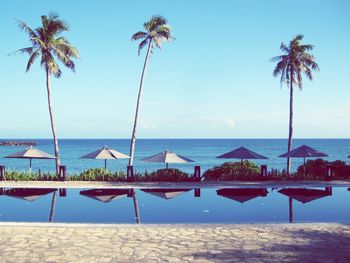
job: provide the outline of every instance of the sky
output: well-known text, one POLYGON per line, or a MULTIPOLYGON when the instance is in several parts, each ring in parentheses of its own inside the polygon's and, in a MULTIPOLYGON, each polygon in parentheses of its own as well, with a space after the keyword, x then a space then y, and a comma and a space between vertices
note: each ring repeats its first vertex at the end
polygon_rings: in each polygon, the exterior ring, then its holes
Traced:
POLYGON ((289 89, 280 85, 280 81, 271 74, 275 66, 269 59, 280 54, 280 42, 288 43, 296 34, 304 34, 304 43, 315 45, 313 52, 320 67, 320 72, 315 72, 313 81, 304 80, 303 91, 295 90, 294 105, 294 138, 350 138, 350 2, 337 0, 252 1, 183 0, 117 1, 109 0, 97 1, 67 0, 55 1, 39 0, 33 1, 5 0, 1 2, 0 16, 0 105, 1 119, 0 138, 51 138, 44 70, 36 62, 29 73, 24 73, 28 57, 24 55, 7 55, 13 51, 29 45, 28 37, 17 28, 15 17, 25 21, 33 28, 40 26, 40 16, 52 12, 58 13, 70 26, 70 31, 64 34, 79 51, 82 58, 76 62, 76 73, 72 72, 62 66, 62 78, 52 80, 53 104, 59 138, 127 138, 131 136, 140 78, 146 50, 137 55, 137 42, 130 41, 132 34, 143 29, 143 23, 153 15, 161 15, 167 18, 176 39, 169 43, 164 43, 161 50, 155 49, 150 59, 144 86, 138 134, 138 138, 284 138, 288 137, 289 89))

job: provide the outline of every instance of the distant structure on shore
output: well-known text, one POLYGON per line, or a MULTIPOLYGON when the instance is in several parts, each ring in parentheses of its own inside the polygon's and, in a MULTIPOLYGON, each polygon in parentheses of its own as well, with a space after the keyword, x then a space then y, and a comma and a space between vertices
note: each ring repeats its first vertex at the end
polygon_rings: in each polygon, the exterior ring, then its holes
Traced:
POLYGON ((37 144, 37 142, 33 141, 32 142, 26 141, 0 141, 0 146, 36 146, 37 144))

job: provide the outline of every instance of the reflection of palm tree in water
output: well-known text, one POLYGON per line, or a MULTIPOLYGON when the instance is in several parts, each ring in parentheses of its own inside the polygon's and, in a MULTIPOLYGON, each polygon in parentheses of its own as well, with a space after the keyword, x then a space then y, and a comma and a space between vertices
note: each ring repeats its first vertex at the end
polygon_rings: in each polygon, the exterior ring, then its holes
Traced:
POLYGON ((132 190, 133 204, 134 204, 135 214, 136 223, 139 224, 141 223, 140 215, 139 210, 138 201, 137 197, 136 192, 133 188, 132 190))
POLYGON ((278 191, 280 193, 289 197, 289 222, 293 224, 293 199, 297 200, 303 204, 328 196, 332 196, 332 187, 325 187, 325 189, 323 190, 318 189, 296 188, 285 188, 278 191))
POLYGON ((55 209, 56 199, 57 199, 56 195, 56 191, 54 191, 52 196, 51 207, 50 211, 49 222, 53 222, 55 209))

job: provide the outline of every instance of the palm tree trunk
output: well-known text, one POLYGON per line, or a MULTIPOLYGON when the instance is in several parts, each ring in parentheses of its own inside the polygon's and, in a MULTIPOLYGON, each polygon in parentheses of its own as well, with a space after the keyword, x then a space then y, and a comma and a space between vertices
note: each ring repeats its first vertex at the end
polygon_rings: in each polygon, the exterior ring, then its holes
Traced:
POLYGON ((138 202, 135 189, 133 189, 133 200, 135 212, 135 215, 136 223, 140 224, 141 222, 140 214, 139 209, 138 202))
POLYGON ((137 126, 139 117, 139 110, 141 105, 141 101, 143 89, 143 84, 144 78, 146 71, 150 54, 151 53, 152 45, 152 39, 150 39, 146 57, 145 60, 141 77, 139 90, 137 102, 135 117, 132 135, 130 145, 130 154, 129 165, 132 166, 133 164, 134 155, 136 139, 137 126))
POLYGON ((51 96, 51 92, 50 73, 48 69, 46 71, 46 84, 47 88, 48 104, 50 118, 51 126, 54 142, 54 148, 55 154, 56 160, 55 158, 56 168, 56 172, 58 175, 59 171, 60 159, 59 153, 59 149, 57 136, 55 127, 54 122, 54 116, 52 107, 51 96))
POLYGON ((54 218, 55 209, 56 199, 56 191, 54 191, 52 198, 50 213, 49 222, 53 222, 54 218))
MULTIPOLYGON (((288 152, 290 152, 292 147, 293 126, 293 72, 291 69, 290 84, 290 101, 289 124, 289 129, 288 146, 288 152)), ((289 176, 291 169, 291 159, 289 156, 287 159, 287 173, 289 176)))

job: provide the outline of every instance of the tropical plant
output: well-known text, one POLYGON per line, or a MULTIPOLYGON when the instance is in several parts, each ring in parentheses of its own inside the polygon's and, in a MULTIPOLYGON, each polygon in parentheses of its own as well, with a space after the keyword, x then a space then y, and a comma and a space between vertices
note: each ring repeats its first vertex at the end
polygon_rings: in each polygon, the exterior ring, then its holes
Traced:
MULTIPOLYGON (((313 45, 307 44, 301 44, 301 40, 303 39, 303 35, 298 35, 290 41, 288 46, 282 42, 280 48, 280 50, 285 54, 278 56, 274 57, 270 60, 273 62, 278 62, 272 74, 276 77, 280 75, 280 81, 281 87, 285 82, 290 89, 289 116, 289 125, 288 148, 288 152, 290 152, 292 147, 293 125, 293 91, 294 85, 298 86, 301 91, 303 87, 303 77, 302 79, 303 73, 308 79, 313 80, 312 70, 319 70, 319 67, 315 60, 314 56, 309 52, 313 50, 313 45)), ((289 175, 291 168, 291 159, 287 157, 287 172, 289 175)))
POLYGON ((246 160, 242 162, 227 162, 221 165, 211 168, 207 170, 203 173, 204 180, 209 181, 220 181, 243 180, 260 180, 261 178, 260 174, 260 170, 258 166, 252 162, 246 160))
POLYGON ((139 116, 139 112, 141 104, 141 100, 143 91, 143 87, 144 77, 147 69, 148 61, 154 45, 159 48, 161 48, 161 44, 163 40, 169 41, 173 39, 170 28, 167 21, 164 17, 160 16, 153 16, 149 21, 144 23, 144 27, 145 31, 140 31, 134 34, 131 39, 135 41, 138 40, 142 40, 138 46, 138 53, 140 56, 140 51, 146 46, 148 45, 148 47, 142 71, 139 89, 136 108, 133 130, 131 138, 130 147, 130 154, 129 165, 132 166, 133 164, 134 155, 136 139, 137 127, 139 116))
POLYGON ((58 180, 58 176, 56 174, 52 174, 48 173, 47 174, 43 173, 31 172, 18 171, 14 170, 6 170, 5 175, 5 180, 12 181, 56 181, 58 180))
POLYGON ((91 168, 93 169, 89 169, 82 172, 78 175, 72 175, 68 176, 68 180, 73 181, 125 181, 127 180, 126 175, 123 171, 117 171, 113 173, 110 171, 100 168, 91 168))
POLYGON ((55 60, 55 57, 67 67, 73 71, 75 71, 75 65, 72 59, 75 58, 79 59, 79 54, 76 48, 72 46, 67 39, 59 35, 64 32, 69 31, 68 25, 55 14, 49 14, 48 18, 45 14, 41 18, 42 25, 35 29, 30 28, 24 21, 18 20, 18 25, 21 31, 24 31, 29 37, 31 46, 17 50, 16 52, 29 54, 29 59, 27 63, 26 72, 28 72, 36 59, 40 58, 40 65, 44 68, 46 75, 46 84, 48 105, 50 120, 54 143, 54 148, 56 160, 56 172, 59 173, 60 158, 58 140, 55 125, 51 94, 51 75, 57 78, 61 77, 61 71, 59 66, 55 60))
POLYGON ((166 169, 160 169, 155 172, 150 172, 152 173, 145 172, 145 174, 137 180, 144 181, 152 181, 161 182, 159 181, 166 182, 176 182, 193 181, 191 177, 187 173, 183 172, 178 169, 170 168, 166 169))

